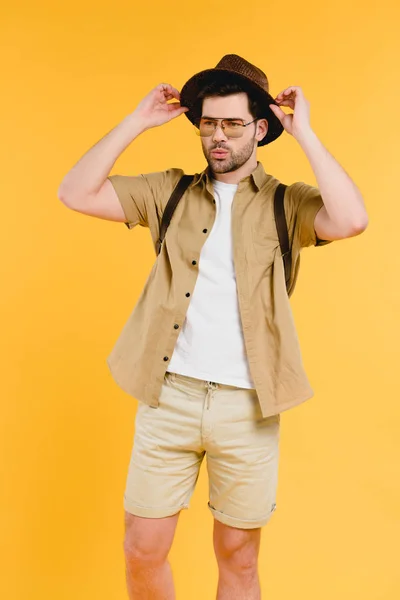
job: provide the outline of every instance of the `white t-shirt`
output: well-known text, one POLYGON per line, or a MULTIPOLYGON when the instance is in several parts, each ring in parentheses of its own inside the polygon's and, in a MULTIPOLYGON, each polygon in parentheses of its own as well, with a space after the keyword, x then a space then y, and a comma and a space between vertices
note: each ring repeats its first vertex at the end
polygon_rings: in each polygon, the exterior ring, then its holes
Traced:
POLYGON ((234 196, 238 186, 213 180, 214 194, 216 205, 216 217, 214 225, 202 249, 198 266, 199 271, 196 283, 184 322, 168 367, 168 371, 204 380, 246 388, 255 388, 250 372, 244 344, 242 326, 240 318, 233 258, 231 220, 231 209, 234 196))

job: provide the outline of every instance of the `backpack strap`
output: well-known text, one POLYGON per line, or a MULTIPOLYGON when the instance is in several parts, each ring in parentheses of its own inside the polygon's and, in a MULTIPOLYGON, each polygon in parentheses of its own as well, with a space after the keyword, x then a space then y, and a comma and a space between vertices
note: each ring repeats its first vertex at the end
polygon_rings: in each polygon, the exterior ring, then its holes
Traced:
POLYGON ((174 189, 168 201, 163 214, 160 229, 160 234, 159 239, 156 244, 156 251, 158 255, 160 253, 162 244, 164 240, 167 229, 170 223, 171 219, 178 204, 181 198, 188 187, 193 180, 194 176, 192 175, 183 175, 174 189))
POLYGON ((289 290, 292 266, 292 257, 286 220, 284 206, 284 199, 285 191, 287 186, 281 183, 276 188, 274 200, 274 211, 276 224, 284 266, 286 286, 287 290, 289 290))

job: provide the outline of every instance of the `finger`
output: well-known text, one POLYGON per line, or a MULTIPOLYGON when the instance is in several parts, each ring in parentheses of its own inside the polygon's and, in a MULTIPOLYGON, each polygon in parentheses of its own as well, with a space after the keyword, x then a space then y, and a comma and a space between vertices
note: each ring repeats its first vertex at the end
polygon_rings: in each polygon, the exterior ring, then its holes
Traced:
POLYGON ((157 89, 161 89, 159 90, 164 91, 166 90, 168 91, 172 88, 171 84, 165 83, 160 83, 157 87, 157 89))
POLYGON ((169 93, 173 95, 173 97, 177 98, 178 100, 180 97, 180 93, 176 88, 171 85, 169 85, 168 90, 169 93))
POLYGON ((175 118, 188 111, 189 109, 186 107, 180 107, 180 105, 177 109, 176 107, 178 103, 175 103, 171 105, 170 104, 168 108, 173 107, 173 110, 169 110, 169 118, 171 119, 175 118))
POLYGON ((290 86, 281 92, 276 98, 277 99, 281 99, 285 96, 289 96, 291 94, 296 95, 296 93, 301 93, 301 88, 298 86, 290 86))
POLYGON ((171 85, 166 83, 163 83, 156 87, 160 90, 160 91, 164 93, 164 96, 169 95, 174 98, 179 100, 180 96, 180 94, 178 90, 171 85))
MULTIPOLYGON (((180 100, 180 95, 177 89, 176 91, 175 88, 172 88, 172 91, 169 92, 166 97, 168 96, 167 100, 174 98, 172 99, 180 100)), ((165 92, 164 93, 165 95, 165 92)))
POLYGON ((186 107, 182 107, 180 103, 179 102, 175 102, 167 105, 167 110, 170 112, 178 111, 183 108, 182 112, 187 112, 189 109, 186 107))
POLYGON ((171 87, 172 91, 171 94, 172 92, 174 96, 179 99, 180 98, 180 94, 179 90, 173 87, 171 87))
POLYGON ((290 88, 288 88, 284 90, 279 93, 276 97, 276 99, 280 98, 284 98, 282 97, 287 93, 290 88))
POLYGON ((280 121, 286 116, 286 114, 280 107, 273 104, 271 104, 269 105, 271 110, 280 121))
POLYGON ((281 100, 283 101, 279 101, 279 106, 286 106, 292 108, 290 109, 294 109, 295 105, 294 101, 292 100, 281 100))
POLYGON ((292 99, 296 98, 295 97, 295 94, 292 92, 282 92, 281 94, 277 96, 275 100, 279 103, 285 100, 292 99))

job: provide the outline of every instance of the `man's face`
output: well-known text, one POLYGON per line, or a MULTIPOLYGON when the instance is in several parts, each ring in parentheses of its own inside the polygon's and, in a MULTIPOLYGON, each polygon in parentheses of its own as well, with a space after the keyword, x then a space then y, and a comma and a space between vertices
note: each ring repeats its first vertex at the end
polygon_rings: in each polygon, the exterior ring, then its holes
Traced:
MULTIPOLYGON (((267 127, 267 122, 263 120, 243 128, 243 136, 239 138, 228 138, 219 125, 212 136, 201 138, 203 152, 210 168, 215 173, 227 173, 237 170, 255 155, 258 141, 260 137, 260 129, 265 132, 267 127)), ((221 97, 211 97, 203 100, 202 116, 210 118, 243 119, 246 124, 254 120, 254 118, 249 111, 247 94, 242 93, 221 97)))

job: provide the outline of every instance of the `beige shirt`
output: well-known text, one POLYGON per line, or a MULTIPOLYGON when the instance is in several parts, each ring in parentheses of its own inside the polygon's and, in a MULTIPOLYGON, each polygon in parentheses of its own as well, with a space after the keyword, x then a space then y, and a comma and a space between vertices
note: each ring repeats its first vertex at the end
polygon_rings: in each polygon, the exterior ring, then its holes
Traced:
MULTIPOLYGON (((303 366, 299 344, 285 283, 284 268, 274 217, 273 198, 279 181, 265 172, 259 162, 252 174, 240 181, 232 206, 232 228, 234 260, 239 306, 248 361, 263 415, 267 417, 291 408, 312 397, 313 393, 303 366)), ((164 378, 195 287, 201 250, 213 226, 216 214, 212 183, 207 169, 197 175, 181 199, 170 222, 160 253, 157 257, 141 295, 107 360, 112 375, 119 386, 130 395, 151 406, 157 407, 164 378)), ((130 230, 137 225, 149 227, 154 246, 158 240, 162 215, 173 189, 183 174, 182 169, 170 169, 166 171, 136 176, 109 176, 123 208, 130 230)), ((300 252, 303 247, 329 243, 317 240, 313 220, 323 204, 319 189, 299 181, 287 187, 285 195, 285 210, 293 256, 292 279, 289 295, 293 292, 299 270, 300 252)))

